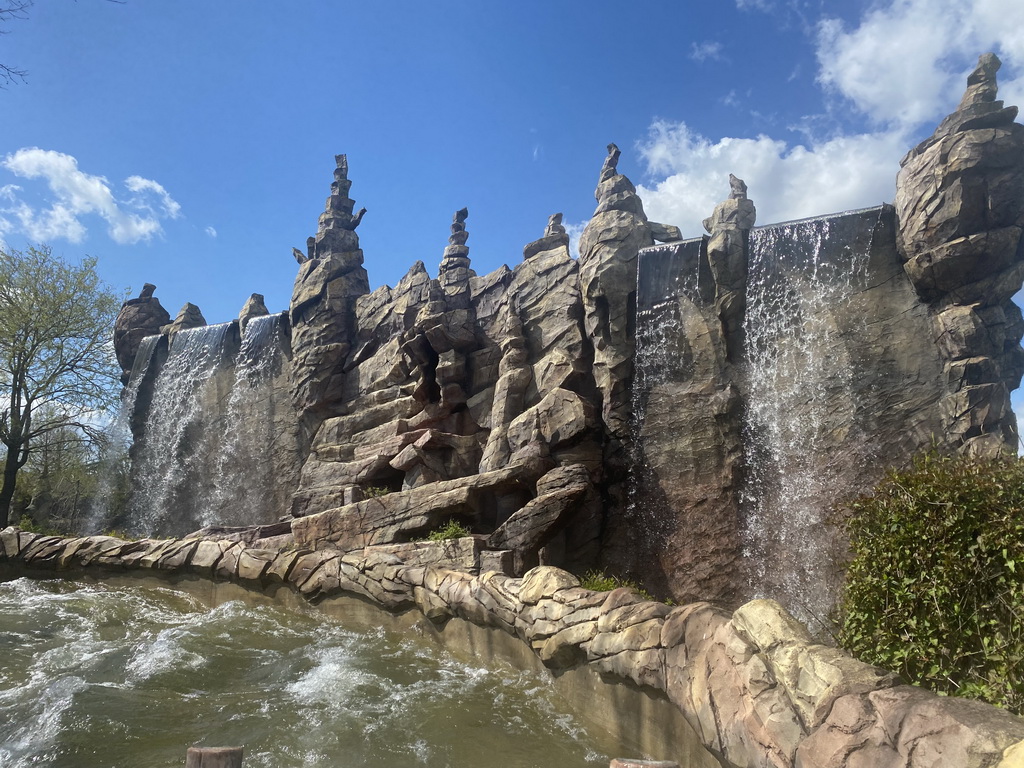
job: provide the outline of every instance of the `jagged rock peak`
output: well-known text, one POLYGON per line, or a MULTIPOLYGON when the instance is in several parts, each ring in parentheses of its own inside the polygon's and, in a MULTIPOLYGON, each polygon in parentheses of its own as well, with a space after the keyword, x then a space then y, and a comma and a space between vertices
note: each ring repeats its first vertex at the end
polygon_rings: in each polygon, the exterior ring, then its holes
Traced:
POLYGON ((468 208, 462 208, 454 214, 451 226, 451 234, 439 267, 438 282, 449 298, 457 298, 460 305, 468 303, 470 290, 469 281, 473 274, 470 268, 469 249, 465 244, 469 236, 464 224, 468 216, 468 208))
POLYGON ((703 220, 702 224, 706 231, 713 234, 717 231, 724 230, 748 230, 753 228, 756 218, 756 210, 752 201, 748 197, 746 183, 731 173, 729 176, 730 190, 729 198, 716 206, 712 215, 703 220))
POLYGON ((348 178, 348 163, 346 154, 335 155, 336 165, 334 173, 334 180, 331 185, 331 194, 327 199, 324 212, 321 216, 319 224, 320 233, 328 229, 338 229, 354 231, 361 221, 366 212, 365 207, 353 216, 354 200, 349 197, 352 182, 348 178))
POLYGON ((465 222, 468 217, 468 208, 463 207, 454 214, 451 226, 451 234, 449 238, 449 244, 454 245, 465 245, 468 238, 468 233, 466 230, 465 222))
POLYGON ((187 301, 182 307, 173 321, 169 324, 161 327, 160 332, 166 335, 172 336, 179 331, 203 326, 208 324, 206 320, 198 306, 187 301))
POLYGON ((990 103, 996 101, 997 89, 996 73, 1001 66, 1001 61, 994 53, 990 52, 981 55, 975 69, 969 76, 967 81, 968 86, 958 107, 958 111, 978 103, 990 103))
POLYGON ((146 282, 144 285, 137 299, 148 299, 152 298, 156 289, 156 285, 146 282))
POLYGON ((524 248, 524 260, 528 260, 540 253, 560 247, 568 247, 570 240, 565 228, 562 224, 563 213, 557 213, 550 216, 543 235, 540 239, 527 244, 524 248))
POLYGON ((251 319, 255 317, 270 315, 269 311, 265 305, 263 294, 253 293, 246 302, 238 316, 240 327, 243 332, 251 319))
POLYGON ((544 233, 544 237, 549 237, 553 235, 563 235, 567 234, 564 225, 562 224, 563 218, 563 213, 559 212, 550 216, 544 233))
POLYGON ((1015 106, 1004 107, 1003 101, 997 100, 997 85, 996 74, 1002 63, 994 53, 981 54, 977 67, 968 77, 965 92, 958 107, 941 122, 931 137, 927 138, 908 153, 901 162, 902 167, 940 140, 954 134, 972 130, 1009 127, 1016 119, 1019 109, 1015 106))
POLYGON ((339 181, 346 180, 348 179, 348 169, 347 154, 339 154, 335 156, 336 165, 335 174, 335 179, 339 181))
POLYGON ((731 173, 729 174, 730 190, 730 199, 748 199, 747 186, 743 180, 731 173))
POLYGON ((607 147, 608 153, 601 170, 600 178, 600 182, 604 182, 618 174, 617 167, 617 163, 621 155, 620 151, 616 144, 610 143, 607 147))

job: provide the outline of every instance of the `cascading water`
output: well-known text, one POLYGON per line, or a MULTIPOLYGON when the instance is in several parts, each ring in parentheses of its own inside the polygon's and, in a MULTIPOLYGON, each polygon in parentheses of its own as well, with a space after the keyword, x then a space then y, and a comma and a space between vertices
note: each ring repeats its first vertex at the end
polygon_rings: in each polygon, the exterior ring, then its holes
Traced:
POLYGON ((132 442, 131 418, 136 408, 140 388, 154 362, 161 335, 146 336, 140 343, 129 379, 114 419, 104 431, 104 439, 100 449, 97 492, 90 506, 88 515, 80 527, 83 535, 97 534, 106 527, 119 510, 116 497, 127 492, 127 459, 132 442))
POLYGON ((227 394, 229 384, 220 373, 233 355, 233 322, 178 331, 172 339, 167 357, 154 382, 142 437, 136 444, 132 453, 134 489, 129 516, 129 529, 135 533, 153 535, 180 535, 198 527, 202 518, 202 500, 212 497, 212 478, 207 466, 222 442, 224 431, 219 404, 227 394))
POLYGON ((846 305, 855 294, 866 287, 869 248, 850 247, 850 239, 832 237, 833 219, 825 218, 763 228, 751 232, 745 324, 745 427, 746 477, 741 499, 745 520, 744 551, 753 593, 776 598, 808 624, 825 621, 834 603, 837 572, 835 537, 826 520, 832 504, 844 495, 850 468, 844 465, 857 452, 839 449, 859 440, 855 418, 858 404, 852 387, 855 374, 847 349, 850 327, 839 327, 837 316, 851 316, 846 305))
POLYGON ((272 380, 280 371, 284 356, 282 341, 283 317, 279 314, 252 318, 246 326, 235 366, 235 374, 226 410, 223 442, 214 460, 212 497, 204 504, 201 521, 205 525, 252 525, 271 522, 280 514, 280 497, 284 484, 275 469, 274 459, 287 439, 288 428, 274 419, 278 404, 272 380))

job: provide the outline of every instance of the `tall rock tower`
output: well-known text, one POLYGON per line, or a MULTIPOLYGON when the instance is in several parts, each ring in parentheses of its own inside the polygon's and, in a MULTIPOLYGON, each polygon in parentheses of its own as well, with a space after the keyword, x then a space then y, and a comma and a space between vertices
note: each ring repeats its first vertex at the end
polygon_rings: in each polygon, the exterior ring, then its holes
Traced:
POLYGON ((310 435, 325 416, 330 405, 340 400, 344 378, 343 368, 350 351, 356 328, 355 315, 356 300, 369 292, 368 276, 363 266, 363 256, 355 230, 366 211, 362 209, 354 214, 354 202, 349 196, 348 165, 346 155, 336 155, 336 169, 324 212, 320 215, 317 235, 307 240, 307 257, 301 261, 290 304, 293 362, 292 394, 296 406, 310 435))

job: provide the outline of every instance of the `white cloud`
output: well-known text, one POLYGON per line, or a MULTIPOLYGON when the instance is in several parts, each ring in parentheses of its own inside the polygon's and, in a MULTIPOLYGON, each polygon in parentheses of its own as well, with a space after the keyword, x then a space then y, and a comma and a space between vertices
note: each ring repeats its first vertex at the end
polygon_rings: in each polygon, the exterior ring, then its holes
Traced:
POLYGON ((144 193, 151 192, 157 197, 164 216, 174 219, 180 216, 181 206, 173 200, 162 185, 155 181, 134 175, 125 179, 125 185, 130 191, 141 194, 128 201, 137 207, 152 211, 152 208, 147 201, 144 193))
POLYGON ((818 25, 817 56, 820 68, 818 80, 827 88, 845 98, 878 123, 910 127, 942 117, 956 106, 965 84, 965 79, 981 53, 994 50, 1005 63, 1000 73, 1000 95, 1008 104, 1020 104, 1024 97, 1024 4, 1019 0, 892 0, 872 8, 854 29, 848 29, 839 19, 825 18, 818 25))
POLYGON ((130 197, 120 201, 116 199, 106 178, 81 172, 75 158, 64 153, 36 148, 23 148, 5 157, 0 165, 21 178, 45 180, 53 199, 49 208, 36 209, 19 197, 20 187, 8 185, 0 189, 0 198, 8 202, 0 208, 0 214, 7 214, 0 222, 0 232, 18 231, 33 240, 44 241, 64 239, 77 244, 85 238, 87 230, 82 218, 93 213, 106 220, 109 236, 119 244, 132 244, 148 239, 162 231, 160 219, 180 217, 180 206, 158 182, 133 175, 124 181, 130 197))
POLYGON ((754 139, 724 138, 714 142, 692 131, 685 123, 654 122, 647 139, 637 145, 651 175, 665 178, 650 185, 637 185, 649 219, 680 226, 686 236, 697 236, 702 230, 701 223, 729 193, 728 173, 744 178, 758 211, 758 222, 763 224, 875 205, 892 200, 899 157, 906 151, 906 138, 897 132, 841 136, 818 144, 789 146, 786 142, 761 135, 754 139))
POLYGON ((574 258, 579 258, 579 244, 583 232, 590 220, 585 220, 577 223, 569 223, 563 224, 570 239, 569 246, 570 255, 574 258))
POLYGON ((691 49, 690 58, 698 63, 702 63, 708 60, 722 60, 722 43, 714 41, 705 41, 700 43, 695 42, 691 44, 691 49))
MULTIPOLYGON (((885 0, 874 3, 856 24, 848 26, 838 19, 824 18, 810 28, 815 39, 819 81, 832 96, 844 99, 878 126, 875 132, 848 134, 835 131, 832 115, 807 115, 794 130, 803 133, 803 143, 797 144, 765 135, 752 139, 708 138, 695 133, 683 122, 654 121, 647 138, 637 144, 651 180, 637 187, 650 219, 680 226, 687 235, 699 235, 702 221, 728 193, 728 173, 734 173, 746 181, 762 224, 868 206, 893 200, 898 162, 907 150, 956 106, 979 54, 993 49, 1004 62, 999 74, 1000 99, 1024 107, 1024 3, 1019 0, 885 0)), ((739 9, 764 11, 776 5, 762 0, 736 0, 739 9)), ((724 103, 735 100, 730 93, 724 103)))
POLYGON ((212 238, 216 238, 218 234, 216 230, 213 226, 207 226, 204 230, 205 234, 212 238))

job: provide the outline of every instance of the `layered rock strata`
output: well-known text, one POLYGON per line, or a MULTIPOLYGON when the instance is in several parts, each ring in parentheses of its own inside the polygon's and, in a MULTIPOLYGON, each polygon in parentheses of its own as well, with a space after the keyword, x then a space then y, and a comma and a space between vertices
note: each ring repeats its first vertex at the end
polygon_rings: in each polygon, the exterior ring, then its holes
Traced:
POLYGON ((933 336, 944 360, 945 390, 942 400, 943 421, 941 434, 964 453, 987 456, 1018 447, 1017 431, 1008 394, 1019 385, 1024 368, 1024 352, 1019 345, 1024 331, 1021 311, 1012 300, 1024 278, 1024 126, 1015 122, 1018 110, 997 100, 996 74, 1001 61, 992 53, 981 56, 958 109, 942 122, 933 135, 912 150, 902 161, 897 183, 896 207, 899 224, 898 241, 906 272, 933 315, 933 336))
POLYGON ((289 313, 291 335, 293 399, 307 429, 312 432, 341 396, 344 386, 343 370, 351 349, 351 341, 355 331, 355 305, 358 298, 369 292, 368 278, 363 265, 363 255, 355 230, 365 213, 365 208, 353 215, 354 202, 349 196, 352 182, 348 178, 348 164, 346 155, 338 155, 330 194, 319 220, 317 233, 308 245, 308 259, 301 263, 295 282, 289 313))
POLYGON ((517 573, 544 561, 583 569, 596 563, 601 530, 602 432, 599 415, 600 401, 590 375, 591 347, 582 326, 583 307, 577 262, 568 253, 568 238, 556 214, 541 239, 527 246, 523 263, 480 277, 471 268, 466 208, 455 213, 436 279, 431 279, 419 261, 393 289, 385 285, 356 299, 349 357, 311 391, 313 399, 331 403, 331 413, 313 432, 292 509, 295 534, 301 541, 347 550, 367 544, 405 543, 453 519, 486 537, 493 552, 511 551, 507 561, 517 573), (572 475, 571 499, 564 500, 554 488, 564 470, 572 475))
MULTIPOLYGON (((1017 435, 1006 395, 1020 381, 1022 320, 1008 296, 1020 285, 1024 202, 1020 127, 995 98, 995 57, 984 57, 959 110, 904 161, 895 208, 885 207, 802 223, 753 228, 755 211, 742 180, 732 177, 729 196, 705 223, 710 236, 682 243, 677 228, 648 221, 631 181, 618 171, 619 149, 610 144, 596 190, 597 208, 581 239, 579 260, 571 258, 561 214, 553 214, 539 239, 524 246, 522 262, 478 277, 471 267, 467 208, 456 211, 435 279, 417 261, 397 285, 370 291, 356 229, 365 211, 354 212, 346 157, 338 155, 330 197, 304 252, 293 248, 299 271, 281 338, 285 356, 273 386, 288 389, 288 407, 275 396, 275 419, 297 425, 286 440, 295 468, 286 484, 291 500, 277 508, 308 546, 348 550, 370 543, 404 545, 453 520, 467 525, 514 576, 542 563, 578 570, 599 564, 631 572, 660 593, 737 605, 743 598, 743 571, 753 549, 798 562, 778 529, 798 506, 780 477, 810 478, 799 504, 826 509, 841 491, 863 492, 886 466, 902 463, 933 444, 979 454, 1004 449, 1017 435), (760 524, 768 543, 751 545, 751 498, 781 498, 760 524), (788 464, 766 440, 800 448, 808 461, 788 464), (776 364, 814 358, 815 375, 776 364), (764 398, 765 382, 781 391, 772 403, 764 398), (626 480, 632 465, 638 480, 630 497, 626 480)), ((127 372, 141 309, 129 302, 118 325, 127 372)), ((254 301, 239 316, 244 327, 266 309, 254 301)), ((185 315, 165 328, 169 334, 191 322, 185 315)))
MULTIPOLYGON (((182 574, 239 582, 256 590, 288 587, 316 603, 344 594, 359 596, 389 611, 416 610, 436 625, 460 620, 520 638, 556 676, 586 666, 607 679, 635 686, 673 702, 707 750, 724 765, 742 768, 851 768, 865 764, 878 768, 930 768, 936 765, 1016 768, 1024 758, 1024 720, 982 703, 946 698, 901 683, 894 676, 813 641, 806 630, 771 600, 755 600, 730 613, 704 602, 674 607, 647 600, 627 588, 600 593, 581 588, 572 574, 553 567, 536 567, 517 579, 489 571, 474 575, 433 564, 404 563, 392 549, 368 548, 355 552, 267 548, 238 541, 199 538, 127 541, 105 536, 63 539, 6 528, 0 534, 0 559, 37 570, 182 574)), ((711 768, 715 761, 689 752, 690 764, 711 768)), ((679 733, 675 752, 657 757, 679 759, 685 751, 679 733)))

